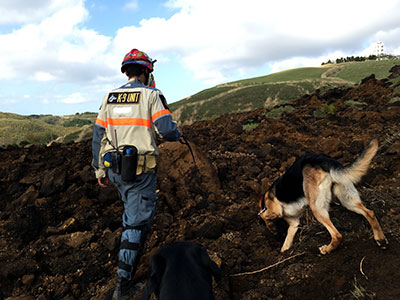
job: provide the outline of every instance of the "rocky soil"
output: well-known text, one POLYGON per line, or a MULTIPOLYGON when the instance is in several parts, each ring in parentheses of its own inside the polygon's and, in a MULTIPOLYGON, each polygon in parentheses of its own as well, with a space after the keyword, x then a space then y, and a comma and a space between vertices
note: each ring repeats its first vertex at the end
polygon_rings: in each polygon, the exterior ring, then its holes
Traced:
MULTIPOLYGON (((276 119, 267 118, 265 110, 223 116, 213 121, 200 122, 181 128, 193 149, 197 168, 187 147, 180 143, 164 143, 160 145, 159 184, 159 204, 149 240, 135 279, 145 283, 149 258, 163 245, 179 240, 191 240, 205 245, 216 262, 220 264, 223 274, 222 280, 214 285, 216 299, 373 299, 400 300, 400 121, 399 68, 394 68, 389 79, 377 80, 372 76, 365 79, 358 86, 344 90, 335 89, 322 94, 307 95, 291 103, 295 110, 276 119), (389 247, 384 251, 375 244, 370 227, 364 218, 345 209, 334 199, 331 206, 331 218, 343 236, 343 243, 332 253, 325 256, 319 254, 318 247, 329 241, 329 234, 306 209, 292 249, 283 255, 279 250, 284 239, 286 226, 283 222, 276 222, 276 232, 272 233, 259 223, 257 201, 270 184, 299 156, 310 151, 323 153, 337 159, 345 165, 353 162, 372 138, 378 138, 380 147, 368 173, 357 186, 367 207, 374 210, 389 241, 389 247)), ((23 149, 9 147, 0 151, 0 299, 19 300, 42 299, 107 299, 115 283, 121 223, 122 205, 113 186, 103 189, 98 186, 90 166, 91 156, 90 140, 78 143, 54 144, 48 147, 33 146, 23 149)), ((131 299, 141 299, 139 293, 131 299)))

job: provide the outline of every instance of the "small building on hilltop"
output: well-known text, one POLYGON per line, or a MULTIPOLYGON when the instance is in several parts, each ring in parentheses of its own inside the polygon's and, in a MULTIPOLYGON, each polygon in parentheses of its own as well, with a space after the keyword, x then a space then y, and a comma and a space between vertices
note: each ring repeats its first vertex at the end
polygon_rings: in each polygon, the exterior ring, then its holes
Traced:
POLYGON ((378 41, 372 44, 372 55, 376 55, 378 57, 383 55, 384 53, 384 43, 382 41, 378 41))

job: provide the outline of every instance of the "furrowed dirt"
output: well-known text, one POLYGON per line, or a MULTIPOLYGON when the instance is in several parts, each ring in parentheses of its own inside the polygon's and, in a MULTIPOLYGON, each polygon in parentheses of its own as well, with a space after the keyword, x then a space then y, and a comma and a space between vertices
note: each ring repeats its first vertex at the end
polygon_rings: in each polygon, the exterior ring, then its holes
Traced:
MULTIPOLYGON (((182 128, 184 135, 193 148, 197 169, 187 147, 180 143, 162 143, 160 147, 158 186, 159 204, 149 240, 135 279, 145 284, 149 259, 163 245, 179 240, 191 240, 205 245, 215 261, 221 265, 223 279, 214 288, 216 299, 400 299, 400 182, 400 100, 399 86, 388 80, 377 80, 371 75, 355 87, 344 90, 335 89, 322 94, 307 95, 291 103, 295 110, 276 119, 267 118, 265 110, 223 116, 213 121, 198 122, 182 128), (332 202, 330 214, 333 222, 343 236, 343 242, 333 253, 324 256, 319 254, 318 247, 329 241, 329 234, 306 209, 292 249, 282 255, 279 251, 285 236, 285 222, 276 222, 276 233, 271 233, 259 222, 257 201, 270 184, 299 156, 310 151, 326 154, 346 165, 354 161, 372 138, 378 138, 380 146, 368 173, 357 186, 365 205, 374 211, 389 241, 387 250, 380 249, 373 240, 372 231, 364 218, 343 208, 335 198, 332 202)), ((19 300, 42 299, 107 299, 115 283, 122 209, 116 190, 111 186, 105 189, 98 187, 91 166, 91 140, 74 144, 54 144, 48 147, 34 146, 23 149, 9 147, 0 151, 0 299, 19 300)), ((399 77, 399 67, 394 67, 390 79, 399 77)), ((141 299, 139 293, 131 299, 141 299)))

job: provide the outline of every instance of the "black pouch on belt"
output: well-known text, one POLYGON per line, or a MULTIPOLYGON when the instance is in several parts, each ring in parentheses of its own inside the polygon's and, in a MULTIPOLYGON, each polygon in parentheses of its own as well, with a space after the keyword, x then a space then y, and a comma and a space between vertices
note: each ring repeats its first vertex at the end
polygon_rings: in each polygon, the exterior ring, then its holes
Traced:
POLYGON ((136 147, 132 146, 125 146, 123 149, 122 155, 121 168, 121 177, 123 181, 131 182, 136 180, 136 173, 138 156, 138 152, 136 147))
POLYGON ((121 172, 121 161, 122 156, 121 152, 117 151, 113 151, 115 152, 111 152, 111 167, 113 172, 117 174, 120 174, 121 172))

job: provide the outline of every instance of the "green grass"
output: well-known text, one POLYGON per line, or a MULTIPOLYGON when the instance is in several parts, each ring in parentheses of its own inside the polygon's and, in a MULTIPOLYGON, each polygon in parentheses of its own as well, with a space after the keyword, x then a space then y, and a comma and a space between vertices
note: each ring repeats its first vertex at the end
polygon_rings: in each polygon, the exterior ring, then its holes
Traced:
POLYGON ((251 123, 243 125, 243 129, 246 130, 251 130, 255 128, 260 124, 258 123, 251 123))
POLYGON ((256 84, 269 83, 283 82, 292 81, 298 81, 307 80, 320 79, 322 74, 329 69, 326 67, 317 67, 313 68, 304 68, 292 69, 279 72, 264 76, 249 79, 233 82, 242 85, 256 84))
POLYGON ((327 105, 329 104, 327 104, 325 102, 321 108, 314 111, 313 113, 314 117, 321 118, 323 118, 328 115, 335 115, 336 111, 336 108, 334 104, 327 105))
POLYGON ((59 137, 67 136, 74 133, 79 134, 84 125, 93 124, 97 114, 91 113, 78 114, 70 116, 66 116, 62 117, 49 115, 35 115, 25 116, 9 113, 0 113, 0 146, 9 145, 19 145, 21 146, 29 144, 46 144, 54 140, 59 137))
POLYGON ((373 61, 369 61, 353 63, 348 63, 342 71, 337 74, 337 77, 348 81, 357 82, 361 81, 364 78, 372 74, 375 74, 376 79, 380 79, 388 77, 390 69, 395 65, 400 65, 400 60, 391 60, 373 61))
POLYGON ((7 118, 1 118, 0 121, 0 145, 14 144, 19 145, 22 141, 25 144, 45 144, 63 134, 64 130, 63 126, 55 125, 51 125, 44 122, 40 120, 30 119, 23 119, 19 118, 15 119, 7 118))
POLYGON ((66 143, 72 142, 78 139, 79 135, 80 135, 80 131, 76 131, 76 132, 71 133, 65 136, 65 137, 63 141, 66 143))
POLYGON ((236 112, 240 112, 249 111, 261 108, 269 107, 275 104, 285 103, 296 99, 308 93, 311 93, 317 89, 326 86, 333 87, 329 83, 324 85, 317 80, 299 82, 289 84, 281 82, 260 84, 253 86, 245 86, 233 92, 220 94, 217 99, 210 101, 197 102, 189 101, 182 105, 184 102, 175 104, 175 106, 171 105, 172 111, 179 108, 181 109, 179 120, 182 122, 189 120, 193 121, 198 120, 213 119, 221 115, 236 112))
POLYGON ((180 101, 173 103, 170 105, 172 108, 178 104, 183 101, 192 103, 197 102, 208 99, 233 89, 235 87, 229 86, 218 86, 220 87, 216 87, 209 89, 207 89, 191 96, 190 97, 180 101))
POLYGON ((87 125, 93 123, 89 120, 82 119, 76 118, 72 118, 74 119, 67 120, 62 123, 63 126, 66 127, 81 127, 85 125, 87 125))
POLYGON ((392 104, 395 103, 400 102, 400 97, 397 96, 393 98, 388 102, 392 104))
POLYGON ((345 105, 357 107, 363 106, 367 106, 368 104, 364 102, 360 102, 352 100, 346 100, 344 103, 345 105))
MULTIPOLYGON (((320 89, 322 93, 334 87, 347 87, 352 86, 373 73, 378 79, 387 77, 392 66, 400 64, 400 60, 393 60, 371 61, 326 65, 319 67, 292 69, 264 76, 236 81, 217 86, 200 92, 192 96, 170 105, 172 111, 180 110, 178 121, 183 123, 215 118, 223 114, 247 111, 285 103, 289 101, 294 100, 304 95, 313 93, 316 89, 320 89), (332 71, 330 76, 322 78, 322 74, 328 70, 332 71)), ((316 113, 318 115, 322 115, 330 112, 324 110, 316 113)))
POLYGON ((274 118, 275 119, 280 118, 281 114, 285 112, 290 112, 294 110, 295 108, 289 105, 284 105, 286 106, 280 106, 273 108, 269 110, 265 113, 266 117, 270 118, 274 118))

